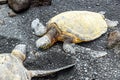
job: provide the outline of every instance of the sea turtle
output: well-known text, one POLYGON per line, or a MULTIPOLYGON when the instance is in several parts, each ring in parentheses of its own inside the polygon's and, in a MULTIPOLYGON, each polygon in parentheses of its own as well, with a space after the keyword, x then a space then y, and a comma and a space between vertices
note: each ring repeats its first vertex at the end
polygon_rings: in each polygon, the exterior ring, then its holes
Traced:
POLYGON ((65 52, 70 52, 74 53, 75 51, 75 49, 73 47, 74 43, 87 42, 95 39, 99 37, 107 31, 108 26, 112 27, 113 26, 117 26, 118 22, 119 21, 110 21, 110 20, 105 18, 104 16, 104 12, 102 11, 99 13, 88 11, 65 11, 67 12, 63 12, 55 16, 48 21, 46 27, 47 25, 47 29, 42 23, 40 23, 39 19, 36 19, 32 21, 31 26, 32 27, 34 31, 37 36, 42 36, 44 33, 44 36, 40 38, 36 41, 36 46, 39 48, 44 48, 44 49, 48 48, 52 45, 57 41, 64 41, 63 48, 65 52))
POLYGON ((32 77, 37 76, 35 77, 40 77, 48 75, 59 71, 73 66, 75 64, 71 64, 67 66, 62 67, 57 69, 51 70, 27 70, 23 65, 23 61, 25 60, 26 56, 25 57, 26 51, 26 45, 22 44, 20 44, 16 46, 11 53, 11 54, 8 53, 0 54, 0 80, 31 80, 32 77))

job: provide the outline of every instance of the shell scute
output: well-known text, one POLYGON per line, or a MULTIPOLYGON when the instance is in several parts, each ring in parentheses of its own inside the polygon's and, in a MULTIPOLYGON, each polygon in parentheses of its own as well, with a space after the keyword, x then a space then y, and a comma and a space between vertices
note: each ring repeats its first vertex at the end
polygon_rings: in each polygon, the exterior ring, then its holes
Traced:
POLYGON ((72 35, 69 35, 77 39, 75 43, 78 43, 82 41, 88 41, 93 40, 99 37, 104 33, 107 31, 107 26, 108 28, 107 24, 104 19, 104 16, 100 14, 95 12, 85 11, 66 11, 68 12, 64 12, 60 14, 59 14, 52 18, 48 21, 48 25, 47 26, 49 27, 51 23, 56 23, 58 28, 64 33, 67 34, 68 34, 68 33, 72 35))

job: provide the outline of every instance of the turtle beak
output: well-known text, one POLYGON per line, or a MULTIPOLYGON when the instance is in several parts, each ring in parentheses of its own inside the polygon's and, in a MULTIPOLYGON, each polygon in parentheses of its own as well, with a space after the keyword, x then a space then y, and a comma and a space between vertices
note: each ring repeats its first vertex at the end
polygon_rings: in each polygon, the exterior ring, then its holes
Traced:
POLYGON ((37 48, 48 49, 46 48, 50 47, 51 43, 51 39, 46 35, 42 36, 44 37, 39 38, 36 42, 36 46, 37 48))

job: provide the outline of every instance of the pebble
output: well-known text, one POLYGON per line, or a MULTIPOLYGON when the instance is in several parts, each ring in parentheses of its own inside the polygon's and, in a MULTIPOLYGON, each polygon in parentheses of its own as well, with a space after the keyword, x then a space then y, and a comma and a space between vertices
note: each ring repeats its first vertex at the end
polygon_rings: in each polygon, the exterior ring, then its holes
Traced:
POLYGON ((0 24, 3 25, 4 24, 4 20, 0 20, 0 24))
POLYGON ((85 80, 89 80, 88 76, 87 78, 86 76, 85 80))
POLYGON ((98 4, 97 2, 96 6, 100 6, 99 2, 98 4))

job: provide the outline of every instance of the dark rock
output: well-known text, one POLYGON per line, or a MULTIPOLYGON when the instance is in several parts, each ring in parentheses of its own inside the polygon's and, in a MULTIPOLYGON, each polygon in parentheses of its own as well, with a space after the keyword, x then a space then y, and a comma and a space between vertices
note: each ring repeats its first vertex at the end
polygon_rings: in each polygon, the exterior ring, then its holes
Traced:
POLYGON ((0 6, 2 4, 6 4, 7 2, 7 0, 0 0, 0 6))
POLYGON ((8 4, 11 9, 12 7, 12 10, 16 12, 20 12, 24 11, 30 7, 30 0, 8 0, 8 4))
POLYGON ((116 31, 110 32, 108 39, 108 48, 110 48, 115 47, 119 42, 120 44, 120 32, 118 30, 114 30, 116 31))
POLYGON ((34 7, 37 6, 51 5, 52 0, 8 0, 8 4, 10 8, 12 8, 13 11, 18 12, 16 13, 22 12, 26 10, 30 7, 30 5, 34 7))

